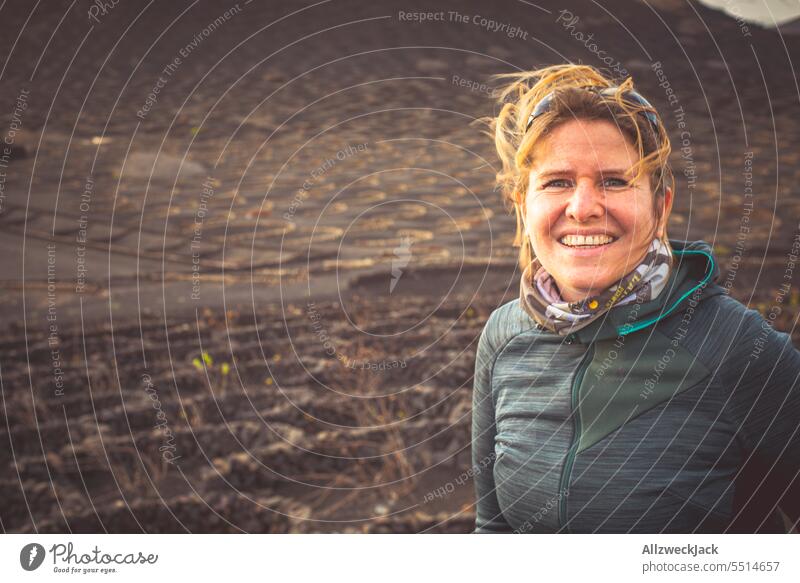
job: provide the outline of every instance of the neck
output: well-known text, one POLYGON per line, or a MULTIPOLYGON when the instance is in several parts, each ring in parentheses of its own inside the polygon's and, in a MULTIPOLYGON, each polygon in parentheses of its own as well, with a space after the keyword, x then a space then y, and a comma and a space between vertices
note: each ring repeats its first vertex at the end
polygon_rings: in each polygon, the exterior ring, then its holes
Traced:
POLYGON ((598 289, 580 290, 569 288, 562 288, 561 286, 557 286, 559 290, 561 298, 566 301, 572 303, 582 301, 589 297, 598 295, 605 290, 598 289))

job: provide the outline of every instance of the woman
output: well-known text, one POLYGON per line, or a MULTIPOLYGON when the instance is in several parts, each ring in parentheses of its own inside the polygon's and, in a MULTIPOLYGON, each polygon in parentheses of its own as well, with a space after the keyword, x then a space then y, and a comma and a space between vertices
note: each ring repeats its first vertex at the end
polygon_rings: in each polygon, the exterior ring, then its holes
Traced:
POLYGON ((715 282, 720 271, 707 243, 667 239, 674 184, 668 161, 670 142, 660 117, 628 79, 618 87, 590 66, 561 65, 530 72, 497 76, 513 79, 500 93, 501 114, 490 121, 503 168, 497 177, 506 198, 515 207, 522 273, 520 297, 493 311, 480 337, 475 368, 472 433, 477 502, 475 532, 786 532, 785 516, 795 524, 800 517, 800 355, 786 334, 773 330, 760 315, 725 294, 715 282))

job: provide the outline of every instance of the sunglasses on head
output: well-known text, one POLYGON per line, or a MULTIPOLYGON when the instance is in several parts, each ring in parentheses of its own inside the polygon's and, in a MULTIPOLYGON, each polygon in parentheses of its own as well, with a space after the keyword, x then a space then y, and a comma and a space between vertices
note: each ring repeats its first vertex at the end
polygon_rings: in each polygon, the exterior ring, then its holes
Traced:
MULTIPOLYGON (((630 103, 643 106, 653 111, 641 111, 637 112, 645 116, 654 128, 657 134, 659 129, 659 123, 658 118, 654 111, 655 109, 642 95, 635 91, 627 91, 622 94, 622 99, 630 103)), ((549 93, 539 101, 529 116, 526 127, 526 132, 529 130, 534 120, 544 113, 550 110, 556 92, 554 91, 549 93)), ((614 97, 618 89, 617 87, 608 87, 604 88, 596 87, 585 87, 584 89, 595 92, 604 97, 614 97)))

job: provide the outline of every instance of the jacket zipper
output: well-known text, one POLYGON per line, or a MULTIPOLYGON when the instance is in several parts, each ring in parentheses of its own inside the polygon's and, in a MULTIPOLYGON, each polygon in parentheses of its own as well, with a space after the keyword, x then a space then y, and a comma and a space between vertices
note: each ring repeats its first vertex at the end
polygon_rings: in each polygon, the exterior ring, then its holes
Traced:
POLYGON ((576 373, 571 392, 571 405, 573 413, 573 442, 568 451, 562 472, 559 488, 559 523, 560 527, 564 527, 566 520, 566 508, 567 496, 563 494, 567 490, 576 453, 580 441, 581 423, 578 405, 578 392, 586 370, 594 354, 594 343, 591 343, 578 368, 576 373))

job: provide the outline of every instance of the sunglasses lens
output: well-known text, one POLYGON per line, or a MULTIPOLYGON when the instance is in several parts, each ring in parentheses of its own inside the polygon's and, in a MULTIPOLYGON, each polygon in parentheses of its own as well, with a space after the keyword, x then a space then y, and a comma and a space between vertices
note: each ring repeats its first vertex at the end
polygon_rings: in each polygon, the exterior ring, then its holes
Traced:
POLYGON ((541 99, 532 112, 529 117, 527 124, 526 130, 529 129, 533 122, 533 120, 548 110, 552 102, 554 95, 553 91, 541 99))
MULTIPOLYGON (((624 99, 650 109, 656 109, 641 95, 635 91, 630 91, 622 94, 624 99)), ((657 129, 658 125, 658 118, 653 112, 647 111, 643 111, 642 113, 657 129)), ((615 88, 606 88, 600 92, 601 95, 608 96, 613 96, 617 93, 615 88)))
MULTIPOLYGON (((539 101, 530 115, 526 127, 526 131, 530 128, 535 118, 547 111, 550 107, 554 98, 555 92, 551 92, 539 101)), ((634 91, 630 91, 623 94, 623 99, 630 101, 650 109, 654 109, 652 105, 642 96, 638 93, 634 91)), ((656 114, 650 111, 642 111, 641 113, 645 116, 658 132, 659 124, 656 114)), ((613 87, 608 87, 596 92, 604 97, 611 97, 616 95, 617 89, 613 87)), ((589 89, 595 91, 597 89, 589 89)))
POLYGON ((654 128, 658 129, 659 125, 658 119, 656 115, 654 113, 650 112, 643 112, 643 113, 654 127, 654 128))
POLYGON ((541 100, 537 105, 534 110, 532 114, 534 118, 537 117, 549 109, 554 97, 554 93, 550 93, 541 100))

